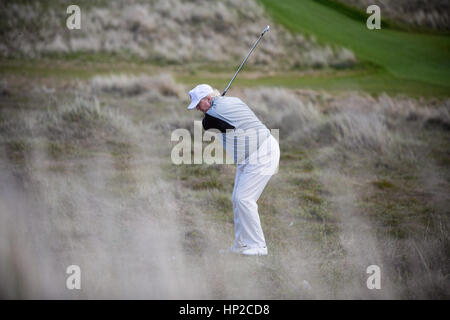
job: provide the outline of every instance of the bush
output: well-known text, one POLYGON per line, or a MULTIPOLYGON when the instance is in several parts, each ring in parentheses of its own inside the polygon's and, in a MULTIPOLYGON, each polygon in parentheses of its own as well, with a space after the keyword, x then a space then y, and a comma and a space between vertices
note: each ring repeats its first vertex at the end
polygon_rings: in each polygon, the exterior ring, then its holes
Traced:
POLYGON ((135 76, 123 74, 118 75, 100 76, 95 76, 91 81, 91 87, 95 94, 102 92, 120 95, 121 96, 132 96, 144 94, 157 100, 160 100, 169 97, 178 98, 185 95, 183 88, 180 85, 176 84, 172 77, 168 74, 162 74, 152 77, 145 75, 135 76))
MULTIPOLYGON (((15 3, 8 1, 0 3, 0 19, 2 23, 2 41, 0 45, 0 55, 11 57, 37 57, 57 54, 70 57, 75 54, 100 53, 118 56, 122 59, 149 61, 159 64, 181 64, 186 62, 229 63, 236 64, 248 50, 248 46, 255 41, 263 26, 260 21, 270 24, 270 20, 264 13, 262 6, 253 0, 238 1, 234 0, 197 2, 176 0, 136 1, 117 0, 119 1, 86 2, 83 6, 81 29, 71 32, 60 26, 65 23, 61 16, 66 7, 61 3, 48 2, 44 5, 39 2, 25 2, 15 3)), ((349 51, 338 48, 332 50, 302 36, 294 36, 280 26, 271 29, 271 35, 264 40, 264 49, 255 51, 248 64, 258 66, 273 65, 290 69, 294 66, 299 67, 355 64, 355 57, 349 51), (320 56, 320 62, 315 58, 320 56)))

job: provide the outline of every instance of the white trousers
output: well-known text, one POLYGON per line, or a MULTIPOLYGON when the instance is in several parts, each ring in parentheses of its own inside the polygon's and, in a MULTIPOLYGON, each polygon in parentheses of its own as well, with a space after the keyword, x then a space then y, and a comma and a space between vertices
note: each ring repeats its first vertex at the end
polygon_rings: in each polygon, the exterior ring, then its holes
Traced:
POLYGON ((234 247, 238 248, 242 246, 247 246, 247 248, 261 248, 266 246, 265 240, 261 225, 258 209, 257 201, 272 175, 278 172, 280 153, 279 145, 275 138, 270 135, 259 148, 257 161, 237 164, 236 174, 232 199, 234 216, 235 238, 234 247))

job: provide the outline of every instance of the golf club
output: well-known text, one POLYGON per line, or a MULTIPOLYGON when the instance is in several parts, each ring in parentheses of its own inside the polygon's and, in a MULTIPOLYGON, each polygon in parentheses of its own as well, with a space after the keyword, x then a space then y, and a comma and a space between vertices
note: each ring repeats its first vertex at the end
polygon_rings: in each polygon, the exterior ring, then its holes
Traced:
POLYGON ((268 25, 262 32, 261 34, 255 43, 246 57, 241 64, 231 80, 222 94, 224 97, 231 85, 231 84, 238 74, 249 57, 252 52, 255 48, 265 33, 269 30, 270 26, 268 25))

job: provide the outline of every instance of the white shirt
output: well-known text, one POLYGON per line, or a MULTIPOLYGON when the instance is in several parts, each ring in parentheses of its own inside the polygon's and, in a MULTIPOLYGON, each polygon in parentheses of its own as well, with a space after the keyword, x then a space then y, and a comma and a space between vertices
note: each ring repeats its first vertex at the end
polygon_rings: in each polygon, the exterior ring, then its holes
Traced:
POLYGON ((219 96, 213 98, 210 109, 206 113, 211 116, 223 120, 236 128, 233 130, 229 130, 225 133, 222 133, 223 145, 228 154, 232 154, 235 162, 240 163, 245 162, 252 153, 256 151, 261 144, 270 136, 270 131, 256 116, 250 108, 241 100, 235 97, 227 97, 219 96))

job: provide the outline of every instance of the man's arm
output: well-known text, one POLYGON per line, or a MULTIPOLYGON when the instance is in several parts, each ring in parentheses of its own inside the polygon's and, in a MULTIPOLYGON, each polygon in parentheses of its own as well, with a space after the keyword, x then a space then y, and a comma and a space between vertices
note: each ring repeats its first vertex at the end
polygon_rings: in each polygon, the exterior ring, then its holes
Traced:
POLYGON ((205 116, 203 120, 202 119, 202 123, 204 130, 215 129, 217 129, 221 132, 225 134, 227 129, 235 129, 235 127, 228 123, 220 119, 214 117, 208 114, 205 114, 205 116))

